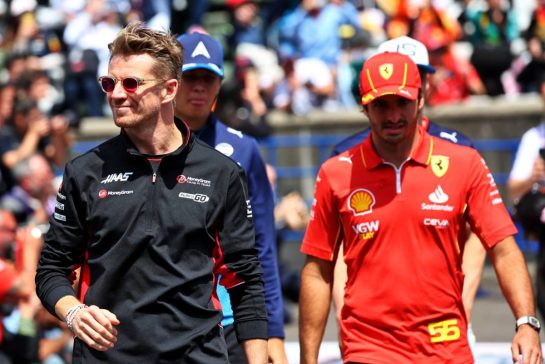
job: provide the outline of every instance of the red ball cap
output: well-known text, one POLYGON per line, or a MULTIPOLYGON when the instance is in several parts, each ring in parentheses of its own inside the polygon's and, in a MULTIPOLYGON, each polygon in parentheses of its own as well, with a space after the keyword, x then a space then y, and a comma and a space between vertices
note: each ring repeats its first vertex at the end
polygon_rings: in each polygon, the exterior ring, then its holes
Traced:
POLYGON ((416 100, 421 86, 421 81, 418 68, 414 62, 407 56, 400 53, 389 52, 385 52, 374 55, 366 60, 360 74, 360 87, 361 103, 366 106, 376 98, 391 94, 396 95, 412 100, 416 100))
POLYGON ((253 0, 227 0, 226 3, 226 4, 229 8, 233 9, 243 4, 253 2, 253 0))

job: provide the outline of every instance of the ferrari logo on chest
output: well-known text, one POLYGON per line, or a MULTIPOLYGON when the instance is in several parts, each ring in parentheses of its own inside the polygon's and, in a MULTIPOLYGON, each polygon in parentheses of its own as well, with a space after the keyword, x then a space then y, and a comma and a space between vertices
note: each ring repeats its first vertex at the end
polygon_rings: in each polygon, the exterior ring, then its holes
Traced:
POLYGON ((438 177, 440 177, 444 176, 448 169, 449 165, 449 157, 445 156, 432 156, 431 159, 431 168, 434 174, 438 177))
POLYGON ((379 73, 382 78, 386 80, 390 79, 393 73, 393 64, 391 63, 385 63, 387 64, 382 64, 379 68, 379 73))

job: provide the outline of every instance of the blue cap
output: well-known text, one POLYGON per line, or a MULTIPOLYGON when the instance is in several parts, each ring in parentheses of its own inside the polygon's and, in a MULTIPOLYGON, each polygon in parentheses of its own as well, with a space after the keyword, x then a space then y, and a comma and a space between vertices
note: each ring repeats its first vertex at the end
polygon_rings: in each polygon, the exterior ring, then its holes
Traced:
POLYGON ((177 39, 184 48, 184 55, 182 70, 184 72, 196 69, 205 69, 215 73, 222 78, 224 77, 223 64, 223 51, 219 42, 209 35, 201 33, 193 33, 189 34, 184 34, 178 37, 177 39))

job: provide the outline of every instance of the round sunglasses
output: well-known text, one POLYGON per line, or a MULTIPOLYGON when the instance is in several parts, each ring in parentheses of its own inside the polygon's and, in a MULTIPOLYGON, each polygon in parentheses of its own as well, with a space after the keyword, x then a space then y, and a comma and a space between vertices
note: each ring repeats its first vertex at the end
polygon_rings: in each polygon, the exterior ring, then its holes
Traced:
POLYGON ((98 78, 101 89, 106 93, 112 92, 115 88, 118 81, 120 81, 122 86, 126 92, 131 93, 136 92, 138 88, 142 83, 147 82, 162 82, 162 80, 152 79, 143 79, 135 77, 127 77, 119 80, 114 77, 110 76, 102 76, 98 78))

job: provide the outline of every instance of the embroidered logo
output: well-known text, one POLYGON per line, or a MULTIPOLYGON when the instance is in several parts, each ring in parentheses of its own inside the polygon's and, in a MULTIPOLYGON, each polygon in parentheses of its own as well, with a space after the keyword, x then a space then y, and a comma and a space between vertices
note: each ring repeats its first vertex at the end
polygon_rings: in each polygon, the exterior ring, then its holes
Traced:
POLYGON ((449 157, 445 156, 432 156, 431 159, 431 168, 434 174, 439 178, 445 175, 449 167, 449 157))
POLYGON ((435 203, 443 203, 447 202, 449 197, 448 196, 443 190, 441 187, 442 186, 438 186, 433 193, 432 193, 428 196, 430 200, 431 201, 435 203))
POLYGON ((390 79, 393 73, 393 64, 391 63, 385 63, 387 64, 382 64, 379 68, 379 73, 382 78, 386 80, 390 79))
POLYGON ((372 208, 376 202, 375 197, 372 192, 366 189, 357 189, 351 193, 348 199, 348 208, 352 211, 355 216, 359 216, 371 213, 372 212, 372 208))

